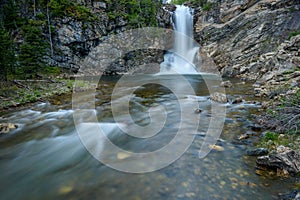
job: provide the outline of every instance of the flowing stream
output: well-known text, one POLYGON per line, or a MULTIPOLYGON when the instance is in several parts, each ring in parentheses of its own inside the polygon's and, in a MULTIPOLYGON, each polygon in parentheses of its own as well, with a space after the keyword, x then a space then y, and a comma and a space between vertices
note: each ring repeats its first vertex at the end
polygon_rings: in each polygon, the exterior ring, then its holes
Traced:
MULTIPOLYGON (((238 104, 225 104, 227 112, 223 133, 217 143, 224 151, 213 151, 203 159, 199 159, 198 154, 204 138, 213 102, 208 99, 209 95, 202 75, 186 76, 194 89, 197 95, 182 97, 188 102, 198 101, 203 113, 189 113, 187 121, 201 117, 194 141, 184 154, 175 162, 166 167, 152 173, 135 174, 119 172, 104 165, 92 157, 82 144, 75 129, 70 95, 60 96, 47 102, 34 104, 31 108, 1 114, 0 122, 5 121, 19 124, 19 128, 9 134, 0 136, 0 189, 0 199, 7 199, 273 199, 277 193, 288 191, 293 179, 269 178, 255 174, 255 163, 254 158, 245 156, 246 149, 252 146, 253 140, 247 140, 242 142, 237 139, 241 134, 247 133, 257 135, 248 127, 259 106, 250 102, 254 100, 251 86, 241 85, 232 80, 235 86, 226 92, 234 96, 243 95, 245 102, 238 104)), ((110 106, 111 94, 119 77, 103 77, 96 92, 96 115, 103 128, 111 133, 110 138, 115 144, 130 151, 145 152, 151 151, 165 145, 173 138, 180 120, 177 98, 169 89, 156 84, 149 84, 135 91, 135 95, 131 97, 130 112, 131 116, 140 124, 149 124, 148 108, 158 104, 164 105, 168 113, 168 118, 165 129, 156 136, 145 140, 125 136, 119 131, 112 131, 114 122, 110 106)), ((176 84, 178 79, 175 75, 171 76, 150 76, 135 76, 134 79, 157 79, 162 82, 169 82, 176 84)), ((111 155, 110 160, 117 162, 124 162, 129 159, 111 155)), ((214 77, 206 74, 206 79, 210 79, 212 86, 214 77)), ((84 120, 90 116, 81 116, 84 120)), ((94 135, 90 134, 91 141, 94 135)), ((124 85, 124 90, 129 86, 124 85)), ((188 124, 182 125, 188 128, 188 124)))

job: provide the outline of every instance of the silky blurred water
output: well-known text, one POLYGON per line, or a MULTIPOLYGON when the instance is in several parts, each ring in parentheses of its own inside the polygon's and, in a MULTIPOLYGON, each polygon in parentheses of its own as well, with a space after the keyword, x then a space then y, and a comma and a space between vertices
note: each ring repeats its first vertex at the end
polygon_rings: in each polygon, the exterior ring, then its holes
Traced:
MULTIPOLYGON (((212 87, 219 87, 213 76, 208 75, 186 76, 195 91, 195 95, 187 95, 183 97, 186 103, 197 101, 202 109, 201 113, 192 113, 184 120, 184 125, 189 131, 189 121, 200 118, 198 127, 193 143, 183 155, 178 160, 166 167, 155 172, 140 174, 133 174, 116 171, 104 165, 90 155, 81 142, 74 126, 72 104, 70 95, 60 96, 43 103, 37 103, 26 109, 8 112, 1 114, 0 122, 9 122, 18 124, 19 128, 6 135, 0 135, 0 199, 137 199, 274 199, 279 192, 288 192, 295 179, 269 178, 255 174, 255 158, 246 156, 246 150, 252 147, 254 139, 243 142, 236 140, 240 135, 251 131, 248 125, 253 123, 253 115, 258 112, 259 106, 251 102, 258 99, 254 99, 251 86, 247 85, 238 85, 236 80, 232 80, 234 87, 225 90, 234 97, 242 95, 245 101, 239 104, 225 104, 227 111, 224 128, 217 145, 224 147, 224 151, 213 151, 203 159, 199 159, 198 154, 208 127, 213 102, 208 99, 209 93, 203 78, 205 76, 212 87)), ((167 144, 174 138, 180 122, 180 110, 176 97, 169 89, 157 84, 149 84, 137 89, 130 100, 130 113, 135 123, 146 126, 149 122, 148 107, 159 105, 166 107, 167 119, 165 126, 160 133, 148 139, 139 139, 124 134, 115 124, 111 109, 111 95, 114 87, 119 77, 103 77, 96 91, 95 106, 95 112, 100 125, 114 144, 126 150, 140 152, 149 152, 160 148, 167 144)), ((164 83, 179 84, 175 75, 154 77, 164 83)), ((114 162, 125 162, 126 158, 118 157, 107 154, 107 159, 114 162)), ((92 144, 94 136, 93 132, 89 132, 87 136, 92 144)), ((123 86, 125 91, 131 87, 129 83, 123 86)), ((82 114, 82 120, 87 120, 90 116, 82 114)), ((152 75, 137 78, 154 79, 152 75)), ((124 117, 121 109, 119 117, 124 117)), ((135 76, 131 82, 137 81, 135 76)))

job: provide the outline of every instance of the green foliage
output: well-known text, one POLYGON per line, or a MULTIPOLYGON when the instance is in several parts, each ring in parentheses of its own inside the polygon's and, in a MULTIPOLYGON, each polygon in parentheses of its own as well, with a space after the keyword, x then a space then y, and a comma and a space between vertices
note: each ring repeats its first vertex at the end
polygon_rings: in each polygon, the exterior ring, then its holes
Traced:
POLYGON ((161 5, 161 1, 151 0, 142 0, 138 1, 134 0, 107 0, 106 2, 108 5, 108 16, 110 20, 119 20, 119 16, 120 17, 128 21, 129 25, 134 28, 138 27, 153 26, 157 26, 156 14, 158 10, 158 9, 161 5))
POLYGON ((277 147, 281 145, 290 147, 291 148, 295 149, 299 149, 298 145, 292 142, 297 139, 297 135, 293 134, 280 134, 273 132, 266 132, 261 142, 258 146, 261 147, 267 148, 270 150, 276 150, 277 147))
POLYGON ((44 73, 49 74, 54 74, 52 75, 59 74, 60 74, 61 71, 59 67, 53 66, 48 66, 44 68, 44 73))
POLYGON ((296 30, 298 31, 294 31, 290 33, 289 34, 288 39, 289 39, 294 36, 299 35, 300 35, 300 30, 296 30))
POLYGON ((213 3, 209 2, 205 3, 202 7, 202 8, 204 11, 208 11, 211 10, 211 9, 213 5, 213 3))
POLYGON ((213 4, 214 3, 208 2, 206 1, 208 0, 171 0, 171 2, 169 3, 177 5, 181 5, 187 2, 196 6, 201 6, 203 9, 204 10, 208 9, 209 11, 210 9, 213 4), (204 6, 205 8, 205 9, 203 8, 204 6))
POLYGON ((177 5, 181 5, 187 1, 185 0, 171 0, 171 2, 169 3, 177 5))
POLYGON ((13 73, 14 71, 15 59, 14 44, 9 32, 5 30, 6 29, 0 27, 0 80, 2 81, 6 81, 7 79, 8 73, 13 73))
POLYGON ((274 141, 278 139, 279 134, 271 132, 266 132, 265 137, 264 135, 264 140, 267 141, 271 140, 274 141))
POLYGON ((92 21, 97 19, 97 17, 93 14, 91 12, 88 8, 79 4, 74 1, 70 0, 50 0, 49 6, 51 10, 51 13, 53 17, 59 17, 68 16, 74 18, 76 18, 82 20, 87 20, 92 21))
POLYGON ((0 4, 0 11, 1 21, 0 25, 2 25, 6 30, 10 31, 14 30, 19 27, 23 25, 24 21, 24 18, 21 17, 18 12, 19 12, 19 7, 16 0, 8 0, 0 4))
POLYGON ((44 69, 45 65, 45 57, 47 54, 47 50, 48 46, 46 42, 42 31, 42 27, 38 25, 36 25, 36 21, 31 22, 30 20, 29 23, 23 26, 22 29, 22 33, 24 36, 24 41, 20 47, 19 60, 20 65, 19 73, 26 77, 29 75, 40 72, 44 69))

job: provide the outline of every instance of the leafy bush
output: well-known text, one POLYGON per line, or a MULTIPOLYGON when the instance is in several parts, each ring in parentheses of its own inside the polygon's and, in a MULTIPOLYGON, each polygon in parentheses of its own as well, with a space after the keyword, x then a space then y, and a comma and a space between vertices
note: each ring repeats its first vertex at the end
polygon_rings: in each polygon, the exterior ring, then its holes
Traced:
POLYGON ((74 1, 70 0, 50 0, 49 6, 50 6, 52 16, 55 17, 70 16, 68 17, 76 18, 82 20, 87 20, 92 21, 97 19, 97 17, 93 14, 91 12, 88 8, 79 4, 74 1))
POLYGON ((298 31, 294 31, 290 33, 289 34, 288 39, 289 39, 294 36, 299 35, 300 35, 300 30, 296 30, 298 31))
POLYGON ((171 2, 169 3, 177 5, 181 5, 187 1, 185 0, 171 0, 171 2))
POLYGON ((213 5, 213 3, 209 2, 205 3, 202 7, 202 8, 204 11, 208 11, 211 10, 211 9, 213 5))
POLYGON ((57 74, 60 74, 61 71, 59 67, 53 66, 47 66, 49 67, 45 67, 44 72, 47 74, 55 74, 53 75, 57 74))
POLYGON ((118 17, 121 17, 128 21, 129 25, 134 28, 138 27, 153 26, 157 26, 156 14, 158 10, 161 6, 161 1, 143 0, 138 1, 134 0, 106 0, 108 7, 107 11, 109 19, 112 20, 117 20, 118 17))

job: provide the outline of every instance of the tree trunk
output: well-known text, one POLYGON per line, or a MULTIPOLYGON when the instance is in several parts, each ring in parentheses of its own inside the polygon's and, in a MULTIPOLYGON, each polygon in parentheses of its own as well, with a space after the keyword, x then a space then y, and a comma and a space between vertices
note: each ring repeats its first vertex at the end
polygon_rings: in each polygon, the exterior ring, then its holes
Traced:
POLYGON ((49 38, 51 53, 51 59, 53 56, 53 46, 52 37, 51 30, 50 17, 48 5, 47 3, 47 18, 48 24, 49 38))

